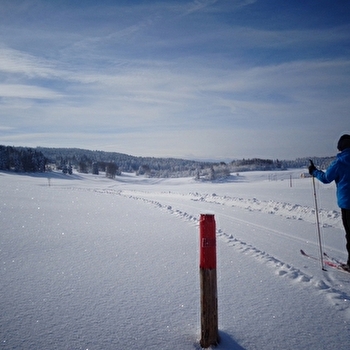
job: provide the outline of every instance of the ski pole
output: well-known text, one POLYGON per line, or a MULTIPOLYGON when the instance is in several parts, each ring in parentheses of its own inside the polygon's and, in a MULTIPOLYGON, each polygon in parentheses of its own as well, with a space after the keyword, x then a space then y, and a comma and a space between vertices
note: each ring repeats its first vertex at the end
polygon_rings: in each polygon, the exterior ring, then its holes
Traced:
MULTIPOLYGON (((321 239, 321 235, 319 222, 319 218, 318 207, 316 191, 315 178, 316 177, 312 176, 313 188, 315 205, 316 219, 317 230, 319 247, 320 251, 320 258, 322 270, 325 270, 324 266, 323 255, 321 239)), ((312 160, 310 160, 310 164, 313 165, 314 165, 312 160)))

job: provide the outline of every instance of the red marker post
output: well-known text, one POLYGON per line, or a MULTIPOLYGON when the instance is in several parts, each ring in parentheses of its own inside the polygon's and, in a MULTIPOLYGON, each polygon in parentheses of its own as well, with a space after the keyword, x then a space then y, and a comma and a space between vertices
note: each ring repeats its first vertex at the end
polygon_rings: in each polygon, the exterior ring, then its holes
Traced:
POLYGON ((213 214, 201 214, 200 219, 200 275, 201 301, 201 337, 200 344, 202 348, 207 348, 213 345, 217 345, 219 341, 218 330, 218 313, 217 290, 216 256, 216 226, 215 219, 213 214))

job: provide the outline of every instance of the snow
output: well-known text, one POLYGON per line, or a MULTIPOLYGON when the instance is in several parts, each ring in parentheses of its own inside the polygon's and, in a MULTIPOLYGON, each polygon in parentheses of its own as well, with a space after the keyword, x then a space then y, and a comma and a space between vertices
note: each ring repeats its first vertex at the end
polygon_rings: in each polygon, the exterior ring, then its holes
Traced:
MULTIPOLYGON (((272 172, 257 172, 234 174, 225 182, 197 182, 190 178, 172 179, 152 179, 125 174, 112 180, 100 175, 26 174, 0 173, 0 220, 1 306, 0 321, 1 349, 182 349, 200 349, 199 260, 199 218, 201 213, 214 212, 217 230, 219 329, 221 341, 216 349, 348 349, 350 336, 350 274, 333 269, 323 272, 319 262, 302 256, 300 248, 315 256, 319 255, 312 183, 310 178, 300 178, 301 170, 272 172)), ((332 256, 342 261, 346 260, 345 241, 339 209, 336 205, 335 186, 317 183, 317 196, 320 213, 320 224, 324 249, 332 256)))

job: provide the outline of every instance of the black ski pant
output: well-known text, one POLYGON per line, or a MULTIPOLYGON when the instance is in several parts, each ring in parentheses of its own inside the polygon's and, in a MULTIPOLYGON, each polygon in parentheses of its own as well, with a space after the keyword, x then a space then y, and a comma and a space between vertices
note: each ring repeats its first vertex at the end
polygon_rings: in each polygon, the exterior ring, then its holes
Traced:
POLYGON ((342 207, 341 211, 342 215, 342 219, 344 227, 346 234, 346 247, 348 254, 348 258, 347 263, 350 267, 350 209, 343 209, 342 207))

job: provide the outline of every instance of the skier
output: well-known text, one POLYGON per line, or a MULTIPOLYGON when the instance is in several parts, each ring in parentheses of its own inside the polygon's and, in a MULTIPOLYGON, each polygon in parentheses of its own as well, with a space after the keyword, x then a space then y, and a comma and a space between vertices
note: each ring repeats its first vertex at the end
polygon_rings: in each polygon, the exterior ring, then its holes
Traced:
POLYGON ((327 184, 335 181, 337 188, 337 198, 338 206, 341 208, 342 220, 346 234, 346 247, 348 254, 347 264, 341 265, 344 269, 350 272, 350 135, 344 134, 339 139, 337 147, 340 152, 337 156, 336 160, 332 163, 325 172, 317 169, 312 161, 310 160, 309 173, 323 183, 327 184))

